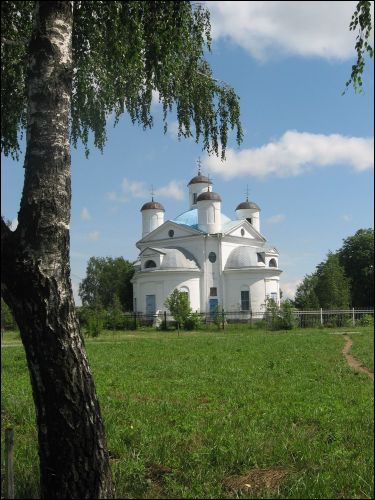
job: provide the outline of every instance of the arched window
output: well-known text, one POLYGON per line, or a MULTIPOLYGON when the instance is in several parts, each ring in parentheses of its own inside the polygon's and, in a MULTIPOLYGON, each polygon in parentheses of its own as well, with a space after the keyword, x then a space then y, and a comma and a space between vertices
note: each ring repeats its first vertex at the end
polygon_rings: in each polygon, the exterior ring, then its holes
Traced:
POLYGON ((277 267, 277 263, 276 259, 272 258, 273 259, 270 259, 269 263, 269 267, 277 267))
POLYGON ((188 287, 184 286, 182 286, 179 291, 184 294, 186 295, 188 303, 190 303, 189 296, 189 291, 188 287))
POLYGON ((146 260, 145 267, 146 268, 154 268, 156 267, 156 263, 152 260, 148 260, 147 262, 146 260))

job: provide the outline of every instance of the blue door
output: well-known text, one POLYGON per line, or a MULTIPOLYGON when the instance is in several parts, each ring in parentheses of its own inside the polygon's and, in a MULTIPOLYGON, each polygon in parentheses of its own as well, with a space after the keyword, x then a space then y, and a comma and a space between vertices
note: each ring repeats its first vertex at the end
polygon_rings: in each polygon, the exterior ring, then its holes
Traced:
POLYGON ((209 300, 209 309, 211 317, 215 315, 214 314, 218 312, 218 299, 212 298, 210 299, 209 300))
POLYGON ((155 295, 146 295, 146 315, 154 315, 156 311, 156 304, 155 295))

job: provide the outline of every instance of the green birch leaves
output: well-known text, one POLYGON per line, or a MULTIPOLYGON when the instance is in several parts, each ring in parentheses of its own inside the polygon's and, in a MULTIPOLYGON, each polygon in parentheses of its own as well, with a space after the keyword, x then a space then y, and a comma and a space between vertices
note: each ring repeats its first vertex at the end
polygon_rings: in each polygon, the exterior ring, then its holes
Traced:
MULTIPOLYGON (((229 129, 236 129, 236 137, 238 144, 243 140, 240 119, 239 98, 231 87, 214 79, 209 65, 205 58, 205 52, 210 50, 210 24, 208 10, 198 3, 183 1, 73 1, 73 20, 72 67, 73 81, 71 111, 71 142, 75 146, 82 141, 87 155, 90 133, 96 147, 103 151, 106 140, 106 129, 109 116, 116 125, 122 115, 129 115, 132 122, 147 128, 153 127, 152 101, 157 98, 163 107, 164 130, 167 130, 167 118, 170 112, 176 111, 180 137, 192 137, 210 153, 220 154, 224 159, 229 129)), ((2 103, 2 111, 6 111, 2 131, 2 149, 5 154, 15 154, 19 151, 18 132, 26 127, 25 66, 28 43, 31 33, 31 15, 35 2, 3 1, 2 6, 2 20, 3 36, 15 42, 22 38, 23 44, 2 46, 2 54, 5 59, 2 69, 2 103)))

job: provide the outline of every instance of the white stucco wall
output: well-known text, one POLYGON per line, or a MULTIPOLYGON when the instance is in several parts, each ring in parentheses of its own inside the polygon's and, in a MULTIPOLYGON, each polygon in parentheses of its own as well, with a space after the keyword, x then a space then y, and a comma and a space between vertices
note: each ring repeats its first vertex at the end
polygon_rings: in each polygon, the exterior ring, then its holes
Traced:
MULTIPOLYGON (((240 238, 246 240, 244 241, 251 239, 249 240, 254 240, 254 238, 246 228, 242 228, 240 227, 231 232, 232 237, 233 236, 240 237, 240 238), (244 233, 243 235, 241 231, 245 232, 244 233)), ((244 243, 245 245, 245 242, 244 243)))
POLYGON ((241 270, 239 271, 224 271, 225 280, 226 300, 225 298, 226 305, 225 309, 228 311, 236 311, 240 310, 241 300, 241 290, 250 289, 250 306, 253 311, 264 311, 265 296, 265 286, 264 275, 258 272, 250 271, 246 272, 241 270))
POLYGON ((198 210, 198 225, 199 229, 209 234, 212 234, 221 232, 221 204, 219 201, 209 200, 202 200, 197 202, 198 210))
POLYGON ((142 211, 142 237, 144 237, 151 232, 164 223, 164 211, 157 209, 148 209, 142 211))
POLYGON ((256 255, 259 250, 259 247, 264 243, 257 241, 248 239, 244 237, 239 243, 231 242, 222 242, 222 265, 224 270, 227 261, 229 256, 234 249, 240 246, 249 246, 254 253, 254 262, 260 267, 264 267, 265 264, 257 261, 257 257, 256 255))
POLYGON ((272 298, 272 293, 276 293, 276 301, 279 305, 280 301, 279 286, 279 279, 275 277, 270 277, 265 279, 265 291, 266 295, 268 298, 272 298))
POLYGON ((222 269, 224 269, 228 258, 230 254, 238 245, 238 244, 231 242, 224 242, 223 240, 221 248, 222 258, 222 269))
POLYGON ((266 266, 269 267, 270 261, 272 259, 274 259, 275 260, 277 265, 276 267, 278 267, 278 256, 273 254, 269 255, 271 254, 266 254, 265 258, 266 262, 266 266))
POLYGON ((134 281, 134 297, 136 298, 137 312, 146 313, 146 295, 155 295, 156 303, 156 310, 162 311, 166 310, 164 303, 168 295, 176 288, 180 289, 183 287, 187 289, 189 294, 190 305, 193 311, 200 310, 200 272, 193 273, 188 271, 182 272, 151 271, 136 275, 134 281))
POLYGON ((260 232, 260 213, 258 210, 254 209, 237 209, 236 212, 237 219, 245 219, 250 218, 252 222, 251 223, 255 229, 259 232, 260 232))
POLYGON ((207 191, 208 189, 209 184, 207 183, 192 183, 194 184, 189 184, 189 197, 190 209, 194 209, 197 208, 197 203, 194 203, 194 194, 196 195, 195 200, 199 195, 200 194, 207 191))

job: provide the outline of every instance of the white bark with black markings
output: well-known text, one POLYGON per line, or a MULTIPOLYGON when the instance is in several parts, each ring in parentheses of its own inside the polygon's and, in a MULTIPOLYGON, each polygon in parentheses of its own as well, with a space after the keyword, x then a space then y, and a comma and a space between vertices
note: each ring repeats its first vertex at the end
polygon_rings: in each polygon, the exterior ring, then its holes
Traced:
POLYGON ((2 294, 12 309, 20 329, 27 358, 37 415, 41 480, 41 494, 43 498, 112 498, 114 494, 102 420, 92 377, 76 317, 70 279, 69 248, 69 228, 71 197, 69 127, 72 73, 71 51, 73 2, 45 2, 37 2, 36 22, 29 52, 30 56, 27 86, 28 98, 28 114, 27 145, 25 161, 25 178, 17 229, 12 233, 2 220, 2 294))

